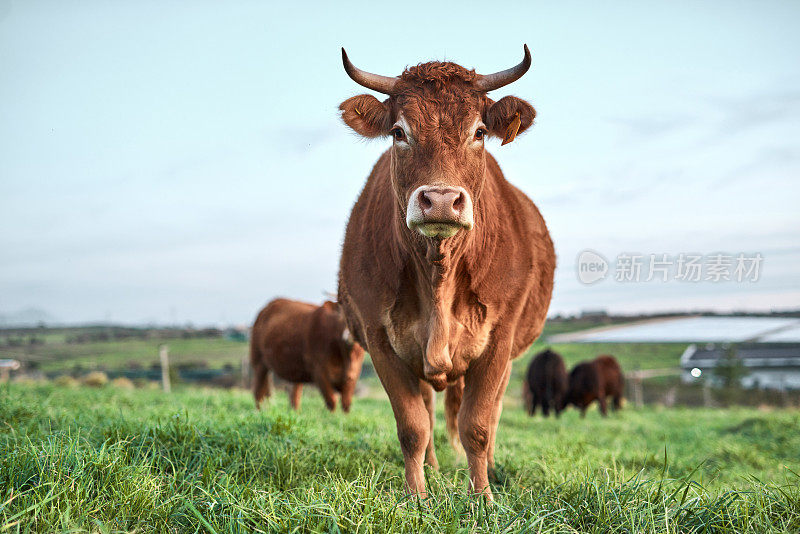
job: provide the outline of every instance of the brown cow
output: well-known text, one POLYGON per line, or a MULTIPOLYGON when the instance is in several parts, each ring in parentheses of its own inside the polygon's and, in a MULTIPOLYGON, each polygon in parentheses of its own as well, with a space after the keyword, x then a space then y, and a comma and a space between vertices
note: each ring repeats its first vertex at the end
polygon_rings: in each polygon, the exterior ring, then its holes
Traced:
POLYGON ((577 364, 569 374, 569 387, 562 406, 573 404, 581 410, 581 416, 584 417, 588 406, 596 399, 599 404, 602 416, 607 416, 607 397, 612 397, 614 410, 620 409, 623 394, 624 380, 622 371, 616 359, 609 355, 601 355, 594 360, 577 364))
POLYGON ((341 393, 342 410, 349 411, 353 393, 360 374, 365 351, 353 340, 346 327, 337 304, 329 301, 320 306, 286 299, 275 299, 262 309, 253 325, 250 344, 250 360, 253 373, 253 391, 257 409, 265 396, 271 396, 270 372, 289 382, 294 383, 291 399, 292 408, 299 410, 303 383, 317 383, 329 410, 334 411, 336 404, 335 392, 341 393))
POLYGON ((377 161, 350 215, 341 256, 338 295, 352 333, 367 349, 392 404, 405 465, 406 489, 413 494, 425 495, 423 462, 437 466, 433 443, 434 391, 446 389, 446 416, 452 442, 459 440, 466 452, 472 489, 491 498, 487 468, 493 467, 495 434, 513 359, 524 352, 542 332, 552 292, 555 255, 543 217, 530 199, 505 179, 496 161, 484 148, 485 139, 493 135, 504 139, 504 144, 532 125, 536 113, 529 103, 508 95, 495 103, 486 93, 519 79, 531 65, 527 45, 522 63, 510 69, 484 77, 451 62, 430 62, 407 68, 398 78, 371 74, 354 67, 342 49, 344 67, 350 77, 361 85, 389 96, 382 102, 370 95, 354 96, 339 105, 344 123, 366 138, 389 136, 394 144, 377 161))
POLYGON ((543 416, 548 417, 551 408, 555 411, 556 418, 563 409, 563 399, 568 389, 568 380, 564 361, 560 355, 548 348, 536 355, 529 365, 523 385, 523 394, 526 406, 530 415, 534 415, 537 407, 541 407, 543 416))

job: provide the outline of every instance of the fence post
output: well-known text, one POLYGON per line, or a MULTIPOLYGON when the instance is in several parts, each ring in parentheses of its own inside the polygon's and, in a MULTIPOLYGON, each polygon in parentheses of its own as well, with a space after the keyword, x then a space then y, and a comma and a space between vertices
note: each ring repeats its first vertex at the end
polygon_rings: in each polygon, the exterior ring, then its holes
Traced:
POLYGON ((636 408, 641 408, 643 405, 643 390, 642 379, 643 381, 642 372, 637 364, 632 374, 632 385, 633 401, 636 408))
POLYGON ((159 346, 159 353, 161 366, 162 376, 162 383, 163 391, 167 393, 171 393, 171 387, 169 373, 169 368, 168 347, 165 343, 159 346))
POLYGON ((643 405, 643 380, 641 374, 637 374, 636 378, 634 382, 634 392, 635 404, 637 408, 641 408, 643 405))
POLYGON ((706 378, 703 382, 703 405, 707 408, 712 406, 712 402, 709 382, 706 378))
POLYGON ((241 359, 241 384, 243 389, 248 389, 249 362, 249 356, 246 354, 244 354, 241 359))
POLYGON ((781 404, 783 408, 789 407, 789 398, 787 388, 785 382, 785 376, 781 376, 781 386, 780 390, 781 394, 781 404))

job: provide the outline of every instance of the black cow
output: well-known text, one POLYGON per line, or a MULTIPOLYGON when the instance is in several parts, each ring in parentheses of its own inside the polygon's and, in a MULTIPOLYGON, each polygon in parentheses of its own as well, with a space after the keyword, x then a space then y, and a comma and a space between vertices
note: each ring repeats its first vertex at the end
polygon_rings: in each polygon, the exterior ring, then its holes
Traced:
POLYGON ((541 406, 543 416, 548 417, 551 407, 554 411, 557 418, 564 407, 564 399, 568 386, 568 380, 564 361, 560 355, 548 348, 536 355, 528 367, 523 387, 523 393, 526 406, 530 415, 534 416, 537 406, 541 406))

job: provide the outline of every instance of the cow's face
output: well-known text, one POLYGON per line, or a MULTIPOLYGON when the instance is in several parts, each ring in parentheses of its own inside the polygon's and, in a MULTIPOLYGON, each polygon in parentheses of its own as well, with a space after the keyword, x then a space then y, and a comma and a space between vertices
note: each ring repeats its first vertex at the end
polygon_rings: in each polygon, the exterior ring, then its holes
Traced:
POLYGON ((350 331, 345 325, 344 320, 340 319, 343 330, 337 342, 338 350, 344 364, 345 370, 355 368, 359 369, 364 357, 364 352, 360 345, 355 340, 350 331))
POLYGON ((561 398, 556 401, 556 406, 558 410, 564 410, 568 406, 572 404, 580 407, 578 403, 579 399, 576 393, 571 386, 567 391, 561 398))
POLYGON ((345 364, 344 369, 344 381, 350 380, 355 381, 359 378, 363 363, 365 352, 361 345, 356 342, 347 345, 344 360, 345 364))
POLYGON ((434 62, 409 68, 394 82, 389 98, 382 102, 370 95, 361 95, 349 99, 340 105, 343 120, 358 133, 369 138, 387 136, 391 138, 391 181, 385 185, 392 188, 406 226, 411 232, 429 238, 442 240, 472 230, 475 225, 475 208, 479 206, 486 173, 485 140, 490 136, 499 136, 508 142, 534 122, 535 110, 526 101, 513 97, 505 97, 496 103, 488 98, 477 74, 455 64, 434 62))
POLYGON ((398 97, 394 103, 393 121, 389 133, 392 139, 391 160, 391 184, 408 229, 429 238, 449 238, 461 231, 470 231, 474 225, 473 205, 478 199, 483 188, 485 169, 484 139, 489 135, 482 113, 485 97, 467 90, 454 92, 420 89, 398 97))
POLYGON ((329 368, 331 382, 342 385, 356 381, 360 375, 365 353, 364 349, 357 343, 347 326, 341 307, 336 303, 327 300, 322 306, 330 313, 331 320, 338 335, 331 345, 331 364, 329 368))

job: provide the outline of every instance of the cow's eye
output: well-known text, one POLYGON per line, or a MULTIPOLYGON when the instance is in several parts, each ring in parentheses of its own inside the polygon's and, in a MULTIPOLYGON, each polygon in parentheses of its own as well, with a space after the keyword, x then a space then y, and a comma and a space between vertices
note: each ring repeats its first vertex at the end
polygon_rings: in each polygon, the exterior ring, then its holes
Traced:
POLYGON ((403 141, 407 138, 406 137, 405 133, 402 128, 398 127, 396 127, 391 130, 391 133, 396 141, 403 141))
POLYGON ((475 133, 475 137, 474 135, 475 140, 482 140, 486 134, 486 130, 483 128, 478 128, 475 133))

